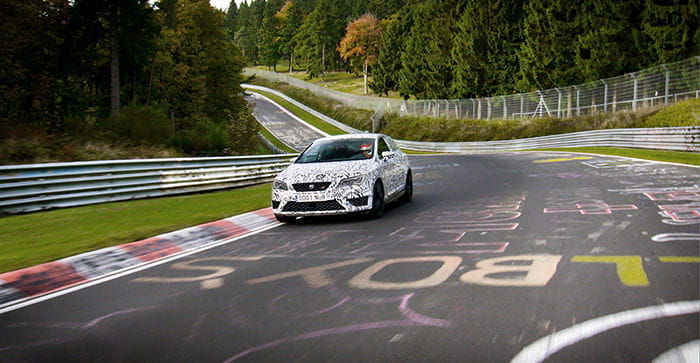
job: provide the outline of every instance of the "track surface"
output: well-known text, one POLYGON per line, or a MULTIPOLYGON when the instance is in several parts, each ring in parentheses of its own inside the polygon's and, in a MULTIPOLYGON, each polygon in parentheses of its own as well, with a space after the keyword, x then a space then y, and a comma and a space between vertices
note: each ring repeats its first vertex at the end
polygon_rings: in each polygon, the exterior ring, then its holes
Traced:
POLYGON ((258 94, 253 93, 252 96, 245 96, 249 103, 254 106, 253 116, 277 138, 293 149, 301 151, 313 141, 325 135, 323 135, 297 120, 275 104, 258 94))
POLYGON ((31 360, 112 361, 286 361, 359 360, 509 361, 525 350, 526 362, 547 357, 554 361, 648 361, 700 337, 697 309, 699 305, 700 169, 624 159, 555 153, 514 153, 492 155, 411 157, 415 181, 415 201, 391 207, 381 219, 321 218, 275 228, 207 251, 0 315, 0 361, 31 360), (537 340, 555 333, 547 345, 537 340))

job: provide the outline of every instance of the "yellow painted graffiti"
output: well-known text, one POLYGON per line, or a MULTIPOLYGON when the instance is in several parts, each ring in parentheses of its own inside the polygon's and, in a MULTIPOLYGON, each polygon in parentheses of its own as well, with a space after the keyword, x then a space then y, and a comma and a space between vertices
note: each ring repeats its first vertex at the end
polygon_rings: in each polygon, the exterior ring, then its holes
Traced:
POLYGON ((554 159, 536 160, 532 162, 538 164, 543 163, 548 163, 561 162, 577 160, 583 160, 592 159, 592 157, 574 157, 570 158, 562 158, 554 159))
POLYGON ((585 263, 612 263, 616 264, 617 274, 622 283, 627 286, 648 286, 649 282, 642 264, 642 260, 641 256, 574 256, 571 260, 571 262, 585 263))
POLYGON ((660 256, 658 257, 661 262, 670 263, 700 263, 700 257, 688 256, 660 256))

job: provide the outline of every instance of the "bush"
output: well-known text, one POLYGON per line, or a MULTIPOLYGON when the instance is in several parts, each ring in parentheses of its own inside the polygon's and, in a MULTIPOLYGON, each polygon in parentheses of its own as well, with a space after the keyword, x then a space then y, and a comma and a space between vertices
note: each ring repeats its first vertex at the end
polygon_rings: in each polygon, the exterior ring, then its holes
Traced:
POLYGON ((103 124, 104 128, 120 136, 129 140, 155 145, 165 145, 173 132, 173 125, 162 108, 156 106, 134 105, 121 107, 120 113, 105 120, 103 124))
POLYGON ((692 126, 696 126, 700 125, 700 99, 692 99, 690 100, 682 101, 669 106, 662 109, 658 112, 648 117, 644 123, 644 127, 671 127, 692 126))
POLYGON ((226 129, 221 125, 208 121, 198 121, 190 128, 177 132, 170 140, 172 146, 177 148, 188 154, 197 155, 221 155, 226 154, 231 145, 226 129))

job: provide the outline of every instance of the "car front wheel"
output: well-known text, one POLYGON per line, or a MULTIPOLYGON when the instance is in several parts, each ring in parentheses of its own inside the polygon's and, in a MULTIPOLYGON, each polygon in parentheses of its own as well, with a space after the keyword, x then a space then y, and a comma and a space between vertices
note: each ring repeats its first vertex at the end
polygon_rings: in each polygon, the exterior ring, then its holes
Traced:
POLYGON ((412 201, 413 195, 413 191, 412 174, 410 170, 407 172, 405 185, 404 190, 404 192, 400 199, 401 202, 403 202, 407 203, 412 201))
POLYGON ((377 181, 374 186, 373 190, 372 199, 372 208, 369 213, 369 216, 373 218, 378 218, 383 214, 385 201, 384 200, 384 192, 383 185, 381 181, 377 181))

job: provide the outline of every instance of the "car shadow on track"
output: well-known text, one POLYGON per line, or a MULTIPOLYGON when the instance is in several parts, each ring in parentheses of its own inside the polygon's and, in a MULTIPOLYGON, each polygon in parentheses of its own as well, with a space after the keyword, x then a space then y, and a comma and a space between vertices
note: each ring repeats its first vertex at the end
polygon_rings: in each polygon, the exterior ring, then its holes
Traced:
POLYGON ((393 202, 386 205, 385 207, 383 216, 379 218, 373 218, 364 213, 357 213, 341 215, 321 216, 305 217, 299 218, 291 225, 297 225, 301 226, 306 225, 330 225, 337 224, 358 223, 376 220, 380 221, 383 218, 391 217, 392 214, 400 210, 405 209, 410 206, 408 204, 399 202, 393 202))

